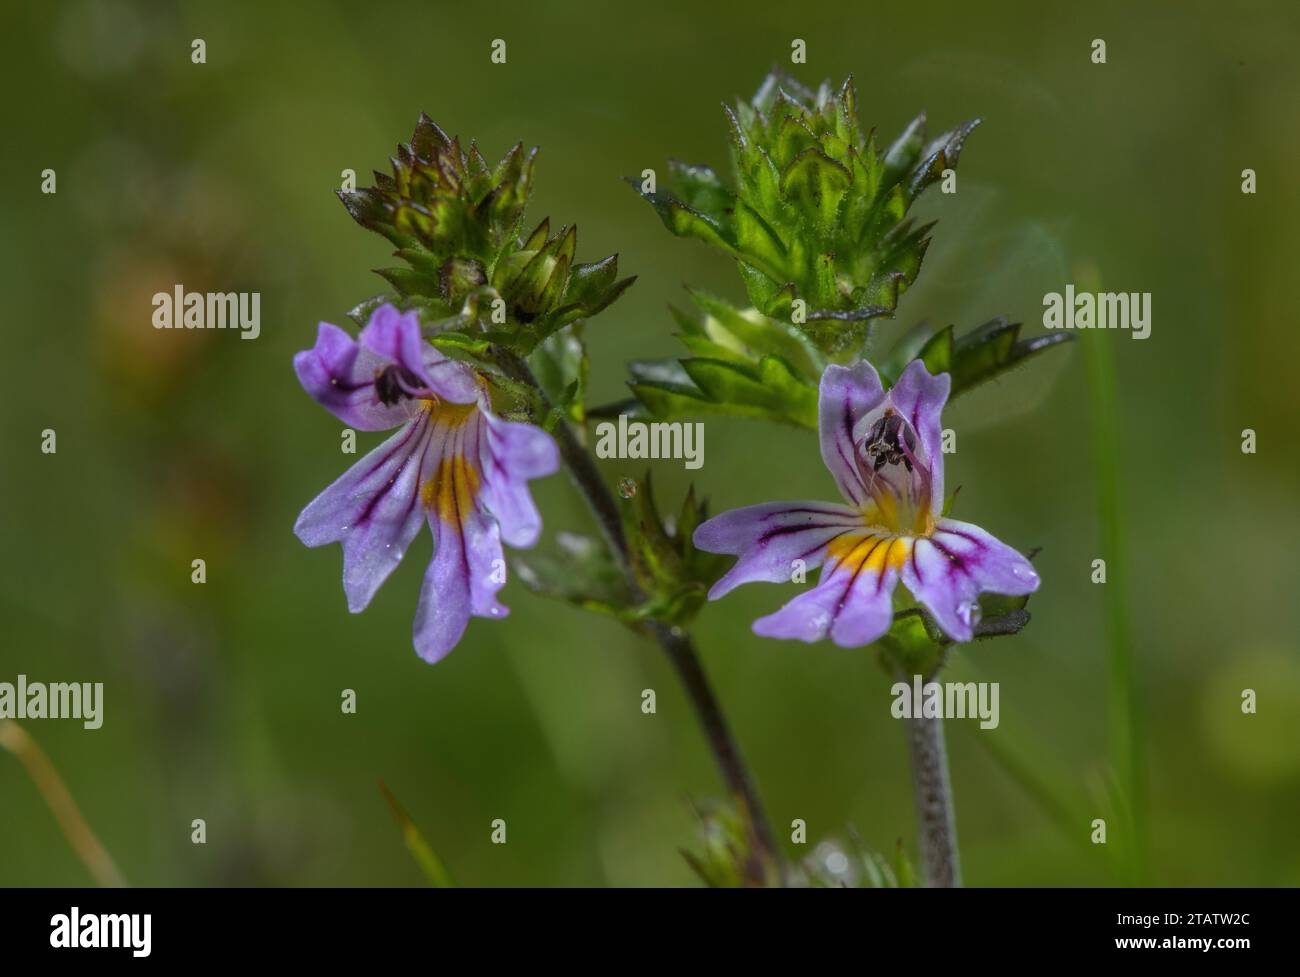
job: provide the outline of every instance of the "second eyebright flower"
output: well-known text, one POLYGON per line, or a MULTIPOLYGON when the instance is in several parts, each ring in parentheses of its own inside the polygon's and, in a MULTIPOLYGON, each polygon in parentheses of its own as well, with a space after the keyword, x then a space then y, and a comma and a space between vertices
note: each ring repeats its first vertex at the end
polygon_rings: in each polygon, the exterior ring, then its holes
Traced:
POLYGON ((739 556, 735 566, 711 588, 709 599, 717 599, 744 582, 789 582, 796 559, 808 568, 823 567, 819 582, 775 612, 754 622, 754 631, 763 636, 815 641, 828 637, 845 648, 869 644, 889 632, 893 619, 893 593, 900 580, 946 634, 955 641, 971 641, 979 615, 978 595, 983 592, 1022 596, 1036 590, 1040 581, 1029 560, 976 525, 943 517, 944 479, 940 414, 949 394, 949 375, 932 376, 919 360, 911 363, 887 392, 873 366, 864 360, 852 367, 828 366, 820 381, 819 422, 822 457, 847 504, 816 502, 765 503, 731 511, 704 522, 695 532, 694 543, 703 550, 739 556))

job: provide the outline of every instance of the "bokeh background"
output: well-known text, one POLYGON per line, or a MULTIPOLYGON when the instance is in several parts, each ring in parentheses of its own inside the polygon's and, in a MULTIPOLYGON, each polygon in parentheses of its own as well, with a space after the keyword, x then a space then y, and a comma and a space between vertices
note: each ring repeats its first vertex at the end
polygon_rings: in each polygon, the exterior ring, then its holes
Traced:
MULTIPOLYGON (((962 159, 958 195, 925 200, 940 222, 926 268, 881 341, 923 316, 971 327, 1000 312, 1036 324, 1043 294, 1073 280, 1153 294, 1153 337, 1096 336, 1115 365, 1118 442, 1100 446, 1082 343, 1013 374, 950 410, 960 440, 947 477, 963 487, 958 512, 1037 557, 1045 581, 1024 634, 960 651, 950 677, 1001 682, 1001 727, 947 724, 966 879, 972 885, 1300 885, 1300 727, 1295 268, 1300 249, 1300 18, 1293 3, 1093 3, 1066 11, 1042 4, 695 3, 182 3, 67 0, 6 5, 0 263, 8 367, 0 417, 0 680, 104 681, 106 723, 92 733, 69 721, 28 723, 125 876, 136 885, 419 885, 423 880, 376 785, 387 782, 462 885, 691 885, 679 847, 698 847, 692 800, 718 795, 720 784, 683 695, 657 649, 613 624, 507 586, 508 621, 475 621, 457 651, 433 668, 415 658, 409 634, 428 536, 359 617, 345 612, 338 549, 307 551, 290 533, 296 512, 354 459, 339 454, 339 425, 297 388, 289 359, 358 301, 381 290, 386 243, 354 226, 332 193, 346 167, 365 176, 408 136, 420 110, 496 157, 519 139, 542 146, 532 215, 580 225, 580 259, 616 252, 639 283, 589 329, 595 403, 621 397, 624 360, 676 352, 667 306, 686 282, 741 300, 740 280, 725 257, 671 236, 619 178, 676 157, 724 166, 727 143, 719 103, 751 92, 797 37, 807 41, 806 83, 856 74, 865 120, 888 138, 923 108, 936 127, 984 116, 962 159), (1087 843, 1093 817, 1111 816, 1106 587, 1127 602, 1146 790, 1146 867, 1136 876, 1105 848, 1087 843), (153 330, 150 297, 180 281, 189 289, 261 291, 262 337, 153 330), (1121 553, 1103 550, 1098 471, 1117 466, 1121 553), (1090 582, 1091 560, 1112 558, 1108 584, 1090 582), (508 820, 509 844, 489 844, 491 819, 508 820), (657 689, 658 715, 640 713, 641 689, 657 689), (1258 690, 1258 715, 1241 715, 1242 689, 1258 690), (358 715, 340 714, 342 689, 358 691, 358 715), (208 844, 190 844, 191 819, 207 820, 208 844), (508 40, 508 64, 488 62, 495 37, 508 40), (57 429, 57 455, 40 454, 42 429, 57 429), (57 195, 38 192, 44 168, 57 169, 57 195), (1257 431, 1258 454, 1241 454, 1241 429, 1257 431), (1241 194, 1244 167, 1258 171, 1259 193, 1241 194), (207 65, 189 62, 194 37, 207 41, 207 65), (1092 39, 1107 40, 1108 63, 1090 63, 1092 39), (207 584, 189 582, 193 558, 207 560, 207 584)), ((762 641, 747 626, 789 595, 756 585, 705 611, 696 629, 706 664, 782 836, 803 817, 812 842, 853 829, 874 849, 915 841, 904 736, 872 652, 762 641)), ((775 498, 832 497, 813 436, 736 420, 708 420, 704 469, 654 463, 659 491, 679 499, 690 474, 717 509, 775 498)), ((89 880, 20 764, 0 752, 0 885, 83 884, 89 880)), ((572 488, 559 476, 536 488, 549 531, 589 526, 572 488)))

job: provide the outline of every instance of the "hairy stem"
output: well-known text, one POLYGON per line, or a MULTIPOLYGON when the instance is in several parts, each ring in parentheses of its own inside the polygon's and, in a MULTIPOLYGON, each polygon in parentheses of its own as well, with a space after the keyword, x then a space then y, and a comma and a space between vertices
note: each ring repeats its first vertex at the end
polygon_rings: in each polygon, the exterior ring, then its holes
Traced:
POLYGON ((748 868, 750 877, 760 881, 766 876, 765 866, 773 866, 780 877, 781 871, 777 850, 761 800, 705 673, 691 638, 684 630, 655 622, 650 629, 681 678, 730 792, 745 808, 746 820, 752 829, 753 855, 758 864, 748 868))
POLYGON ((905 720, 909 742, 918 822, 918 833, 922 864, 922 877, 926 887, 953 888, 961 886, 961 879, 954 812, 942 722, 940 717, 914 717, 905 720))
MULTIPOLYGON (((781 876, 780 862, 771 830, 757 790, 700 661, 692 639, 684 629, 651 620, 646 629, 664 651, 683 682, 730 794, 745 807, 746 820, 751 828, 754 859, 758 864, 749 867, 749 874, 755 882, 764 879, 769 865, 781 876)), ((586 446, 582 444, 568 422, 562 419, 553 432, 564 464, 596 518, 606 540, 621 567, 634 600, 644 596, 633 569, 619 506, 586 446)), ((550 404, 525 360, 502 349, 496 359, 508 378, 533 388, 549 410, 550 404)))

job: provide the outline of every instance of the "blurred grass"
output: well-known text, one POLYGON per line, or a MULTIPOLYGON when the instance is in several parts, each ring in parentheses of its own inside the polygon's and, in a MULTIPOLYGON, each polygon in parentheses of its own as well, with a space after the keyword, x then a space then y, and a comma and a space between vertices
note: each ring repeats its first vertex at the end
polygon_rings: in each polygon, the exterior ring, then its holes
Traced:
MULTIPOLYGON (((1108 840, 1119 852, 1124 877, 1132 885, 1145 881, 1145 791, 1135 653, 1131 632, 1128 590, 1129 584, 1122 510, 1122 475, 1121 407, 1118 394, 1113 352, 1106 334, 1096 331, 1083 334, 1083 352, 1089 383, 1099 530, 1099 551, 1105 567, 1104 588, 1107 652, 1107 710, 1109 760, 1114 772, 1114 800, 1122 834, 1109 833, 1108 840)), ((1082 289, 1095 292, 1105 291, 1100 274, 1086 271, 1076 276, 1082 289)))

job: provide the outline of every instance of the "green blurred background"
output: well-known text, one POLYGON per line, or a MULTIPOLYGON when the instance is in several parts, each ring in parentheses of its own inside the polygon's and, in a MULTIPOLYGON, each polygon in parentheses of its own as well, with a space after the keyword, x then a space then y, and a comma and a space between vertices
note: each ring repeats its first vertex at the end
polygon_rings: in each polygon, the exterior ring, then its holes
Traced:
MULTIPOLYGON (((743 15, 699 3, 180 3, 75 0, 5 5, 4 203, 0 251, 9 368, 3 396, 0 680, 104 681, 106 723, 93 733, 70 721, 27 722, 132 884, 415 885, 423 881, 376 786, 386 781, 462 884, 691 884, 679 847, 697 846, 690 800, 718 794, 720 784, 686 701, 659 650, 610 623, 507 586, 508 621, 475 621, 456 652, 433 668, 416 659, 409 635, 428 536, 359 617, 346 613, 337 548, 309 552, 290 533, 297 511, 354 459, 339 454, 339 424, 298 389, 290 356, 359 300, 380 291, 386 243, 354 226, 332 193, 346 167, 367 178, 425 111, 493 158, 519 139, 542 146, 532 215, 580 225, 579 259, 615 252, 638 284, 590 328, 594 403, 621 397, 624 360, 677 352, 666 307, 686 282, 741 300, 735 267, 700 244, 674 239, 619 178, 676 157, 724 166, 727 142, 719 102, 752 93, 765 70, 806 39, 805 83, 856 74, 865 121, 889 138, 923 108, 936 128, 984 116, 963 157, 956 197, 931 192, 923 211, 942 218, 925 268, 883 340, 922 316, 970 327, 1000 312, 1037 324, 1043 293, 1096 273, 1106 288, 1153 292, 1153 337, 1099 336, 1117 363, 1124 564, 1110 575, 1130 600, 1148 800, 1148 881, 1176 885, 1300 885, 1300 664, 1297 660, 1296 256, 1300 254, 1300 15, 1293 4, 1093 3, 1068 12, 1043 5, 746 3, 743 15), (180 282, 189 289, 261 291, 262 337, 153 330, 149 297, 180 282), (509 844, 489 844, 491 819, 508 820, 509 844), (658 690, 658 715, 640 713, 641 689, 658 690), (208 844, 190 844, 191 819, 207 819, 208 844), (43 168, 57 169, 58 194, 38 192, 43 168), (358 691, 358 715, 340 714, 342 689, 358 691), (508 64, 488 62, 495 37, 508 40, 508 64), (1107 40, 1108 64, 1089 62, 1092 38, 1107 40), (1240 193, 1244 167, 1258 171, 1258 195, 1240 193), (1259 692, 1259 714, 1241 715, 1245 687, 1259 692), (193 558, 207 559, 208 583, 189 582, 193 558), (45 427, 57 429, 57 455, 39 453, 45 427), (207 65, 189 62, 194 37, 207 41, 207 65), (1258 432, 1258 454, 1239 451, 1245 427, 1258 432)), ((1108 814, 1105 590, 1088 576, 1101 550, 1088 378, 1079 342, 958 403, 945 418, 960 436, 947 481, 963 486, 957 513, 1038 556, 1044 582, 1025 633, 958 652, 950 676, 1001 682, 1001 727, 947 724, 967 883, 1100 885, 1124 880, 1104 849, 1086 843, 1092 818, 1108 814), (1066 799, 1066 833, 994 759, 986 738, 1066 799)), ((696 629, 703 657, 782 836, 802 817, 812 842, 852 826, 874 849, 914 843, 913 808, 902 726, 889 716, 889 681, 869 652, 759 640, 747 626, 789 594, 757 585, 705 610, 696 629)), ((833 497, 811 434, 709 419, 699 487, 719 509, 775 498, 833 497)), ((89 880, 18 762, 0 752, 0 885, 83 884, 89 880)), ((571 486, 558 476, 536 486, 548 532, 589 526, 571 486)), ((678 462, 653 463, 662 496, 677 499, 689 480, 678 462)))

